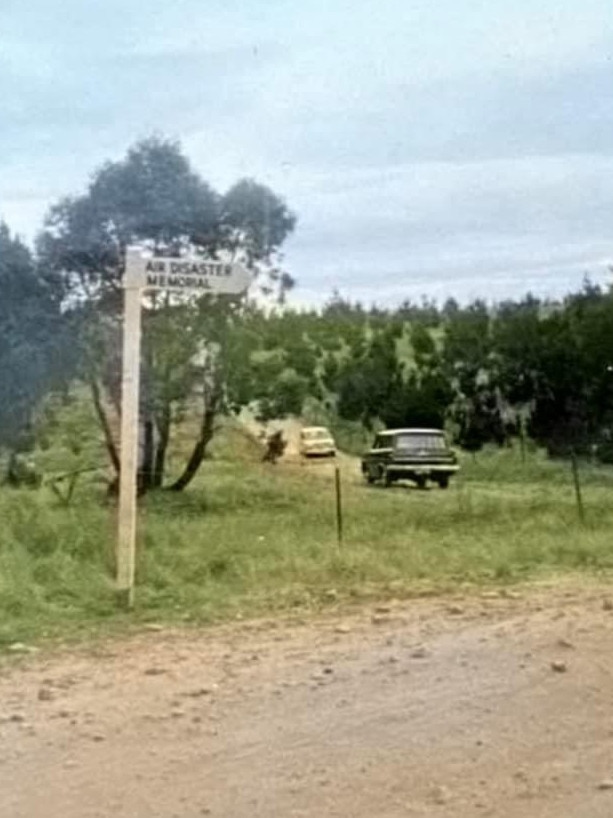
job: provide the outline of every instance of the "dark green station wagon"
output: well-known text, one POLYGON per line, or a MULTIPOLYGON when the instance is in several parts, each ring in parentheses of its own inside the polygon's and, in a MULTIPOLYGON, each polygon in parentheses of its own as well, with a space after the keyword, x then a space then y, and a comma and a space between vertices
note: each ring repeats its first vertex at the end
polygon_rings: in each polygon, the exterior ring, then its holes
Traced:
POLYGON ((411 479, 421 488, 425 488, 429 479, 443 488, 448 488, 450 478, 460 469, 456 456, 447 444, 444 432, 438 429, 416 429, 399 429, 383 431, 377 434, 372 448, 363 455, 361 467, 363 474, 369 484, 380 481, 387 486, 398 480, 411 479))

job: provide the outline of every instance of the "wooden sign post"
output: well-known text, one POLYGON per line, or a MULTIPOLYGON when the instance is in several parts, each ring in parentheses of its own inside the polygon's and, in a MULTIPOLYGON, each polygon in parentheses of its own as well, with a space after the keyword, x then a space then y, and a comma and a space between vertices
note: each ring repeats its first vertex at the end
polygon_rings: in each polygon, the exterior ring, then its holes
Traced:
POLYGON ((147 257, 139 249, 129 248, 126 254, 124 282, 124 307, 120 465, 117 551, 116 555, 117 587, 120 604, 128 608, 133 607, 134 595, 137 514, 137 481, 139 450, 139 405, 141 326, 141 304, 143 293, 148 290, 159 290, 201 294, 228 294, 239 295, 245 292, 251 281, 250 272, 240 264, 206 260, 198 256, 173 258, 147 257))
POLYGON ((119 502, 117 554, 117 582, 120 604, 125 607, 132 608, 135 570, 135 553, 137 506, 137 480, 139 445, 139 410, 141 315, 142 288, 128 282, 126 277, 124 296, 124 312, 120 452, 119 502))

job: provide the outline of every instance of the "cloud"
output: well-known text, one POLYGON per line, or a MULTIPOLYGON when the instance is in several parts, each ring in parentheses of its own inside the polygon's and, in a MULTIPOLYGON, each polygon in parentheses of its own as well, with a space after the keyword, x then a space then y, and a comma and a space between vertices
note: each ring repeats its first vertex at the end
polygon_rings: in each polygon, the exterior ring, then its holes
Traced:
POLYGON ((571 157, 535 157, 464 163, 419 163, 394 169, 355 172, 347 191, 343 188, 342 175, 322 176, 319 190, 310 188, 304 199, 310 209, 288 252, 307 298, 325 299, 335 286, 371 302, 445 292, 461 298, 478 295, 504 297, 532 288, 533 292, 562 294, 573 280, 578 285, 586 272, 602 275, 613 255, 613 240, 608 219, 613 206, 613 158, 587 155, 571 157))
POLYGON ((555 0, 486 3, 469 0, 382 0, 374 13, 371 0, 306 0, 298 6, 290 0, 212 0, 208 1, 108 0, 102 5, 65 0, 60 15, 49 0, 4 0, 0 13, 0 212, 20 231, 31 237, 52 200, 83 188, 92 170, 105 160, 119 158, 133 141, 156 131, 180 138, 198 170, 222 190, 242 175, 257 176, 285 195, 299 216, 299 230, 288 246, 287 261, 300 280, 302 297, 316 299, 336 285, 372 298, 397 298, 423 287, 425 291, 462 293, 525 288, 530 280, 555 289, 612 255, 610 219, 613 184, 613 86, 611 82, 613 43, 609 0, 582 0, 581 12, 555 0))

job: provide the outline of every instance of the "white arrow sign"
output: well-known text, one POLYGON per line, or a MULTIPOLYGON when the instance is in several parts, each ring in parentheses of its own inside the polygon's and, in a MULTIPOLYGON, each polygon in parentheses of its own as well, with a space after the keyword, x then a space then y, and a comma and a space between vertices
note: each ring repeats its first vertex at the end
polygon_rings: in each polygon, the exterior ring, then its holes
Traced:
POLYGON ((246 291, 252 279, 248 270, 240 264, 206 260, 199 256, 179 257, 143 257, 138 251, 129 250, 126 257, 126 267, 123 287, 131 289, 162 290, 216 294, 230 294, 239 295, 246 291))

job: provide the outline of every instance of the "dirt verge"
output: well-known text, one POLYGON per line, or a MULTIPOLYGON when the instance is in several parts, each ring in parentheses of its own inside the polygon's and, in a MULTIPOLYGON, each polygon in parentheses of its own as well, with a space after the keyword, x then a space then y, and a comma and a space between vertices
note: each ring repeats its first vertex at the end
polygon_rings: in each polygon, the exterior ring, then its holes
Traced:
POLYGON ((562 588, 503 595, 493 592, 468 600, 423 600, 372 607, 352 616, 300 623, 256 622, 191 633, 154 629, 128 640, 98 644, 95 649, 31 658, 22 666, 4 666, 0 675, 0 815, 7 818, 103 818, 162 818, 216 815, 224 818, 341 816, 391 818, 409 816, 537 818, 610 818, 613 811, 613 700, 610 694, 613 669, 613 616, 605 588, 562 588))

